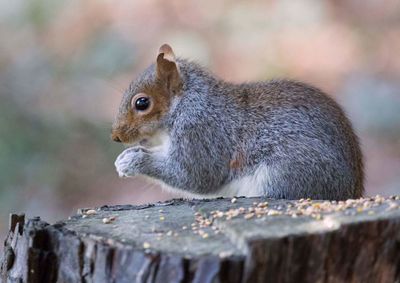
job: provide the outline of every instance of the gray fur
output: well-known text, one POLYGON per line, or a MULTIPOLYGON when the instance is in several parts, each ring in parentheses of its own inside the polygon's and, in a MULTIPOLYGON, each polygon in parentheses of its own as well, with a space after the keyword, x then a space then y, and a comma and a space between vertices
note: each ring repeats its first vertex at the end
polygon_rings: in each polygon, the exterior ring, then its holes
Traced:
MULTIPOLYGON (((269 177, 263 193, 268 197, 291 199, 306 198, 335 200, 361 197, 363 193, 363 171, 362 156, 358 141, 347 118, 337 103, 319 90, 303 83, 283 80, 243 84, 233 84, 220 80, 196 64, 179 58, 178 63, 183 84, 182 93, 176 97, 169 110, 160 123, 160 127, 167 132, 171 140, 167 154, 140 147, 129 148, 119 156, 115 164, 122 176, 146 175, 180 190, 199 195, 220 195, 221 188, 233 181, 253 174, 261 164, 269 168, 269 177), (230 163, 238 156, 243 156, 239 168, 231 168, 230 163)), ((120 114, 129 110, 129 100, 143 85, 156 83, 155 68, 153 64, 130 87, 121 103, 120 114)))

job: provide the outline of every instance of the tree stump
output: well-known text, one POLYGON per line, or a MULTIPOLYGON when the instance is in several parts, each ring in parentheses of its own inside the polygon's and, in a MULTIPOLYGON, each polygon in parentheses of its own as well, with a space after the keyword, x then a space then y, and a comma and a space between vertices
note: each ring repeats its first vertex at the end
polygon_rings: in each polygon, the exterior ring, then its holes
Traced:
POLYGON ((383 198, 378 197, 340 202, 301 200, 297 201, 275 200, 260 198, 245 198, 202 200, 174 200, 167 202, 138 206, 105 206, 95 209, 83 209, 67 220, 51 225, 35 217, 24 223, 24 216, 12 214, 0 270, 2 282, 211 282, 400 282, 400 197, 383 198))

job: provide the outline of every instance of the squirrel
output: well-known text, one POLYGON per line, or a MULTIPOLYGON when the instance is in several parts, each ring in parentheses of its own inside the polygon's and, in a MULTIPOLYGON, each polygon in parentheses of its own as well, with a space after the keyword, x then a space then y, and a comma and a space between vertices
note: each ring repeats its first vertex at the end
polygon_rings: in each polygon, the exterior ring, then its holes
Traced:
POLYGON ((125 150, 116 158, 115 167, 120 177, 143 175, 186 197, 202 197, 265 196, 270 198, 293 199, 310 198, 315 199, 338 200, 362 197, 364 190, 363 158, 358 139, 345 113, 335 101, 320 90, 304 83, 284 79, 262 82, 235 84, 220 79, 198 64, 185 59, 176 58, 172 49, 167 43, 160 47, 155 62, 133 81, 125 92, 112 128, 111 137, 113 141, 136 145, 125 150))

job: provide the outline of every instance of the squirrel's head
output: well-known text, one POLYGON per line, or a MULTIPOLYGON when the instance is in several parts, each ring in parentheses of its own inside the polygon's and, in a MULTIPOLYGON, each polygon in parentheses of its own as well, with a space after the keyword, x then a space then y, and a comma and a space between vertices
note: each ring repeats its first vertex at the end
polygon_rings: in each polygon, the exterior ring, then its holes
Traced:
POLYGON ((172 49, 169 45, 165 44, 160 47, 155 64, 153 64, 147 69, 133 82, 125 93, 121 102, 118 114, 113 125, 111 137, 114 141, 133 144, 150 139, 159 132, 162 126, 162 119, 168 112, 173 98, 181 93, 182 83, 178 65, 172 49))

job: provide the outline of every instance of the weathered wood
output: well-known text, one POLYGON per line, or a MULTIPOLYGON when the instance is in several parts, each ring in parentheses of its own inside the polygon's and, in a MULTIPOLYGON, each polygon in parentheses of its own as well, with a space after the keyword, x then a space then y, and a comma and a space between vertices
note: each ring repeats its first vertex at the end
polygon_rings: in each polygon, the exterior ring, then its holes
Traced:
POLYGON ((3 282, 203 282, 400 282, 400 219, 399 198, 384 199, 377 197, 337 203, 305 200, 297 201, 271 200, 260 198, 249 198, 184 201, 180 200, 140 206, 106 206, 93 210, 83 209, 76 215, 65 221, 50 225, 37 218, 28 220, 25 224, 22 216, 12 215, 0 271, 3 282))

